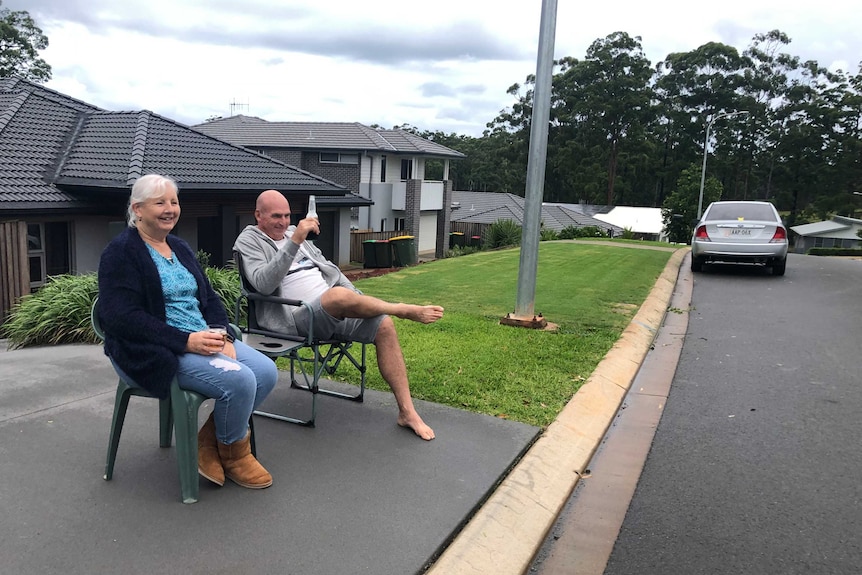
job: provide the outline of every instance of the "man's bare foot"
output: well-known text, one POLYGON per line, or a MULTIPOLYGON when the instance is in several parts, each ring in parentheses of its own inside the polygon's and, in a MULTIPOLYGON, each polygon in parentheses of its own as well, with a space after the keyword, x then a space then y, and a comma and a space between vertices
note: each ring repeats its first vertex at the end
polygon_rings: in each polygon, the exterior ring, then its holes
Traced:
POLYGON ((443 314, 444 308, 434 305, 428 305, 424 306, 408 304, 405 304, 405 309, 404 313, 398 316, 402 318, 426 324, 432 323, 442 318, 443 314))
POLYGON ((426 424, 416 412, 411 416, 399 415, 397 422, 399 426, 400 426, 412 429, 416 435, 427 441, 433 440, 435 436, 434 430, 426 424))

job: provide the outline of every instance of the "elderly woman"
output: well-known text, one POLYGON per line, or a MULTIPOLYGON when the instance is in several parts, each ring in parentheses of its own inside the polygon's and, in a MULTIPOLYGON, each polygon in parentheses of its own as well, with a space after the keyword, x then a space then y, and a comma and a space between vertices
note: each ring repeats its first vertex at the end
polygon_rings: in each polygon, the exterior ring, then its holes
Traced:
POLYGON ((244 487, 258 489, 272 485, 272 477, 251 453, 248 422, 252 412, 272 390, 277 380, 277 371, 273 361, 239 341, 207 329, 209 325, 228 326, 228 315, 188 244, 171 233, 180 216, 177 184, 168 177, 152 174, 139 178, 132 188, 128 211, 128 227, 103 250, 98 273, 99 295, 97 312, 105 333, 105 352, 120 371, 156 397, 166 398, 175 374, 180 386, 215 400, 213 412, 199 431, 199 474, 221 486, 226 477, 244 487))

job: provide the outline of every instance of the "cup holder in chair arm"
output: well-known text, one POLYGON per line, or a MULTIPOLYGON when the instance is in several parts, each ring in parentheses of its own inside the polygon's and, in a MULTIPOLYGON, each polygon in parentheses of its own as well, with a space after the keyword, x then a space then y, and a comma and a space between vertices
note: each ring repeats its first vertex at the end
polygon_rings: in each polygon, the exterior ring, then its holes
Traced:
POLYGON ((286 338, 282 336, 278 337, 273 337, 267 334, 257 333, 243 333, 243 342, 255 349, 264 353, 274 353, 280 355, 292 350, 306 346, 306 342, 304 338, 299 337, 295 339, 286 338))

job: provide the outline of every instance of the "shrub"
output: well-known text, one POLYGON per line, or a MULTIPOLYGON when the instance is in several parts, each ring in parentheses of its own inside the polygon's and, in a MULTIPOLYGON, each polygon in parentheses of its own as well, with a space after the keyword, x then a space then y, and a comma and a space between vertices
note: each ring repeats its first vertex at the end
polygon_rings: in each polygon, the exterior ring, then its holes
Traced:
MULTIPOLYGON (((240 294, 240 288, 239 275, 237 269, 231 269, 212 267, 206 267, 205 272, 216 293, 220 298, 225 307, 228 317, 231 322, 235 321, 235 306, 240 294)), ((243 320, 246 316, 246 310, 244 304, 241 313, 243 320)))
POLYGON ((521 242, 522 232, 521 227, 512 220, 499 220, 490 225, 485 231, 483 239, 483 246, 488 249, 492 249, 515 246, 519 246, 521 242))
POLYGON ((862 249, 858 248, 831 248, 815 247, 808 250, 807 254, 817 256, 862 256, 862 249))
POLYGON ((211 255, 207 252, 203 250, 198 250, 195 255, 196 258, 201 267, 206 270, 210 265, 210 259, 211 255))
POLYGON ((605 237, 606 235, 598 226, 584 226, 580 227, 571 225, 560 231, 558 235, 558 239, 573 239, 587 237, 605 237))
POLYGON ((447 257, 457 257, 466 255, 478 252, 481 249, 477 246, 463 246, 455 245, 447 251, 447 257))
POLYGON ((11 308, 9 317, 6 322, 0 329, 3 337, 8 338, 10 348, 71 343, 95 343, 99 341, 92 329, 90 319, 90 312, 98 290, 96 273, 81 275, 61 275, 49 277, 44 286, 34 293, 25 296, 11 308))
POLYGON ((552 241, 558 239, 558 235, 556 231, 548 228, 542 227, 540 231, 540 241, 552 241))
POLYGON ((558 235, 558 239, 574 239, 578 237, 578 229, 576 226, 570 225, 561 230, 558 235))
MULTIPOLYGON (((98 282, 96 273, 79 275, 60 275, 50 277, 44 286, 37 291, 24 297, 12 307, 8 319, 0 328, 0 337, 7 338, 11 349, 34 346, 76 343, 96 343, 100 341, 92 329, 90 317, 91 309, 98 292, 98 282)), ((215 291, 225 306, 229 320, 234 321, 235 304, 240 294, 238 274, 236 270, 208 267, 205 271, 215 291)), ((244 318, 246 312, 243 307, 242 314, 244 318)))
POLYGON ((629 239, 627 240, 635 239, 635 235, 632 229, 627 227, 628 228, 624 228, 622 235, 622 239, 629 239))

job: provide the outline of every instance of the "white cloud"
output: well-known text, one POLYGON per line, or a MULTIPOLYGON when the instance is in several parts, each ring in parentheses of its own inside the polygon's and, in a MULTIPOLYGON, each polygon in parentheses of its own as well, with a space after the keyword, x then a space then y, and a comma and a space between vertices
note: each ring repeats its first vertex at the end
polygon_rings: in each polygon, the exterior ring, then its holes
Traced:
MULTIPOLYGON (((211 116, 244 113, 271 120, 355 121, 387 127, 406 123, 424 129, 480 135, 486 124, 514 100, 505 91, 535 71, 542 0, 502 0, 492 3, 469 0, 436 0, 418 9, 399 0, 369 0, 361 2, 294 0, 287 4, 278 0, 147 0, 4 0, 3 7, 28 11, 49 38, 50 46, 42 55, 53 68, 52 88, 110 110, 147 109, 184 123, 196 124, 211 116)), ((609 9, 585 10, 582 3, 558 2, 554 55, 582 58, 591 43, 619 30, 640 38, 645 52, 654 65, 669 53, 692 50, 708 42, 722 42, 743 50, 754 35, 778 29, 792 37, 787 52, 834 69, 856 72, 862 53, 862 38, 855 29, 862 16, 862 4, 828 0, 812 4, 798 0, 728 0, 704 10, 679 0, 659 4, 624 0, 609 9)))

